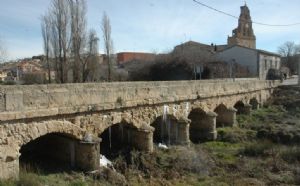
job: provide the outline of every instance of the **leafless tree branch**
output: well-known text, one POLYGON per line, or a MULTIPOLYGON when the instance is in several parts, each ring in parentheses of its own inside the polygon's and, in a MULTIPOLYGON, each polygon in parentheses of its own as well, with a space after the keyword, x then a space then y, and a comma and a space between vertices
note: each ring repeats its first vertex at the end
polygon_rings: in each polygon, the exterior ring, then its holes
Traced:
POLYGON ((113 41, 111 37, 111 29, 110 20, 105 11, 103 16, 101 28, 103 33, 103 37, 105 52, 107 58, 108 68, 108 81, 111 81, 112 65, 111 56, 113 53, 113 41))

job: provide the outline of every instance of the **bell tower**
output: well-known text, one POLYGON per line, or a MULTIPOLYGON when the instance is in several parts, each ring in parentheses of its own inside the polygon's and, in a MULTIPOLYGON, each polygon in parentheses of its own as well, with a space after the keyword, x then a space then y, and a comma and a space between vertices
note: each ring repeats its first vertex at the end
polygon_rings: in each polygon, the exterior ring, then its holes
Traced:
POLYGON ((250 11, 246 3, 245 4, 244 6, 241 6, 241 12, 238 23, 238 27, 232 31, 232 36, 228 38, 227 44, 230 46, 234 45, 238 45, 246 47, 255 49, 256 47, 256 39, 252 26, 252 22, 250 14, 250 11))

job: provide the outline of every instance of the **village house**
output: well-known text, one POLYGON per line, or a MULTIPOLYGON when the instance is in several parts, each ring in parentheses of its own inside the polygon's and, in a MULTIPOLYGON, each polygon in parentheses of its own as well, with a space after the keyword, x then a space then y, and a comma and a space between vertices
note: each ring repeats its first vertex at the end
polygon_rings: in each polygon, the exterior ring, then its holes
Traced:
POLYGON ((261 79, 266 79, 268 78, 268 74, 270 71, 270 69, 274 69, 279 70, 281 66, 281 56, 277 54, 262 50, 244 47, 244 46, 235 45, 225 49, 223 51, 216 53, 217 59, 230 63, 230 62, 239 64, 245 67, 249 70, 250 74, 250 76, 254 77, 258 77, 261 79))
POLYGON ((257 77, 261 79, 268 79, 270 71, 279 71, 281 67, 281 59, 280 55, 275 53, 269 52, 264 50, 256 49, 256 38, 252 26, 252 22, 249 8, 245 5, 241 7, 241 12, 238 23, 238 27, 233 30, 232 35, 228 37, 227 41, 227 45, 219 45, 213 44, 209 45, 193 41, 189 41, 175 47, 172 53, 172 55, 187 62, 191 62, 195 64, 204 64, 213 63, 208 65, 211 71, 215 71, 213 77, 223 77, 223 74, 216 74, 219 72, 213 69, 219 69, 226 64, 238 66, 242 69, 239 73, 236 69, 232 69, 237 76, 238 72, 241 76, 246 75, 249 77, 257 77))
POLYGON ((6 77, 7 78, 9 71, 3 70, 1 70, 0 73, 0 81, 3 81, 1 82, 5 81, 6 77))
POLYGON ((230 63, 236 63, 241 65, 247 68, 252 76, 258 77, 261 79, 266 79, 270 78, 269 73, 273 70, 279 71, 281 67, 281 56, 278 54, 270 52, 264 50, 256 49, 256 38, 252 26, 252 22, 249 9, 246 4, 241 7, 241 13, 239 19, 239 23, 237 28, 233 30, 233 34, 232 37, 228 37, 228 47, 220 51, 216 54, 216 58, 221 61, 224 61, 230 63))

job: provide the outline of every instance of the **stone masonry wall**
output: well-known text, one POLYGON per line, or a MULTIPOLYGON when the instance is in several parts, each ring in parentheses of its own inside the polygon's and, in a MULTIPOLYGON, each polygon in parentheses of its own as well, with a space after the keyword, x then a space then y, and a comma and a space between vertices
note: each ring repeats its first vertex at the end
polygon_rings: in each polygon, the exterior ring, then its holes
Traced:
POLYGON ((196 81, 162 82, 137 82, 115 83, 83 84, 49 85, 15 86, 0 86, 0 169, 6 171, 0 171, 0 178, 17 177, 19 166, 19 151, 21 146, 41 136, 51 133, 60 133, 79 141, 84 140, 85 136, 89 134, 96 138, 106 129, 111 126, 123 122, 128 123, 135 129, 137 141, 135 141, 137 148, 149 151, 153 150, 152 141, 152 132, 155 130, 151 126, 156 119, 164 114, 172 115, 177 121, 185 121, 179 126, 184 126, 179 136, 182 143, 189 144, 188 130, 189 122, 188 116, 193 109, 201 109, 206 113, 213 112, 218 105, 223 104, 228 108, 232 108, 236 102, 241 101, 248 104, 251 98, 256 98, 261 105, 270 97, 273 88, 279 84, 275 81, 269 81, 247 80, 234 82, 218 80, 219 81, 196 81), (168 109, 166 114, 165 111, 166 105, 168 109))
POLYGON ((204 98, 239 94, 268 89, 276 86, 278 82, 272 81, 262 81, 256 80, 234 81, 236 82, 219 80, 217 81, 187 81, 165 82, 139 82, 84 84, 45 85, 17 86, 0 86, 0 93, 3 97, 0 100, 0 121, 48 116, 94 111, 111 110, 119 108, 159 104, 204 98))

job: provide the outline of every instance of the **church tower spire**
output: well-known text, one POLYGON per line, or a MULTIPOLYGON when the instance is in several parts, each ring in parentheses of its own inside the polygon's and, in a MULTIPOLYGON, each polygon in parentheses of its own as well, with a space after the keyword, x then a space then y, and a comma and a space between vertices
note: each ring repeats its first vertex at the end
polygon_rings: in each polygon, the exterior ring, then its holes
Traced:
POLYGON ((233 30, 232 35, 231 37, 228 37, 228 45, 230 46, 234 45, 238 45, 250 48, 256 48, 256 39, 252 26, 252 22, 251 18, 250 11, 246 3, 246 1, 244 6, 241 6, 241 12, 238 23, 238 27, 237 28, 233 30))

